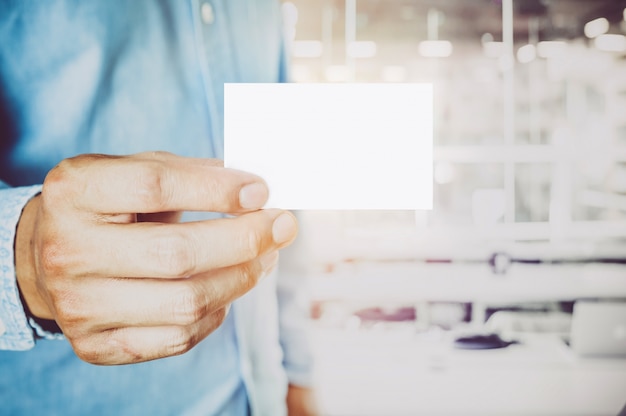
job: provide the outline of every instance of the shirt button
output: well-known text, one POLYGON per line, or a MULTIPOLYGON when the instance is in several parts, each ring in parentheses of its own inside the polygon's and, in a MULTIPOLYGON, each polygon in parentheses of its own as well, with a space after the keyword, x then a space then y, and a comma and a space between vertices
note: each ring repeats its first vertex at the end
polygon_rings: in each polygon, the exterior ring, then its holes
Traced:
POLYGON ((213 8, 211 4, 207 2, 206 2, 202 4, 201 9, 201 17, 203 22, 208 25, 212 24, 214 20, 214 12, 213 8))

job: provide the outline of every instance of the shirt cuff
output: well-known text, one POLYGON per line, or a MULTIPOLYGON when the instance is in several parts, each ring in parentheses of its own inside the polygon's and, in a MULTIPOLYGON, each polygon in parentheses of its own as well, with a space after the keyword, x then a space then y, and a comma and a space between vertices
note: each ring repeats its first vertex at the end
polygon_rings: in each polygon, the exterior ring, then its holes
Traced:
POLYGON ((290 384, 305 388, 311 388, 313 385, 313 378, 312 369, 308 366, 297 366, 285 364, 285 369, 289 383, 290 384))
POLYGON ((0 350, 25 350, 33 348, 35 343, 33 330, 29 324, 24 308, 21 302, 15 274, 14 255, 14 245, 16 230, 22 211, 27 202, 41 191, 41 185, 34 186, 0 189, 0 350))

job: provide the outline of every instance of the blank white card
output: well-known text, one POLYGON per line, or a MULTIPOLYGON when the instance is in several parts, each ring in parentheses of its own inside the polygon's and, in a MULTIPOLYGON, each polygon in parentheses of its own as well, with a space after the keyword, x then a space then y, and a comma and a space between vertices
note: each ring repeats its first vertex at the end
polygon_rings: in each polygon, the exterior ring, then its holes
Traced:
POLYGON ((432 173, 433 93, 431 84, 238 84, 225 84, 225 149, 224 166, 254 173, 262 177, 269 186, 270 196, 265 208, 302 209, 405 209, 432 209, 432 173))

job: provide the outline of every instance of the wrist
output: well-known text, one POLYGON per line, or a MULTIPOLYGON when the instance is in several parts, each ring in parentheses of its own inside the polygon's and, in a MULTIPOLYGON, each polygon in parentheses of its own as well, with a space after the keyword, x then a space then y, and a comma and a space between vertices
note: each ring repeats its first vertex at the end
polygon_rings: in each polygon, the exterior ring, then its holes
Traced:
POLYGON ((37 286, 36 273, 34 264, 33 245, 33 238, 35 227, 37 212, 39 208, 40 196, 38 195, 31 199, 26 205, 23 210, 17 225, 15 243, 15 270, 17 283, 25 310, 30 313, 30 316, 49 320, 53 318, 47 305, 41 296, 37 286))

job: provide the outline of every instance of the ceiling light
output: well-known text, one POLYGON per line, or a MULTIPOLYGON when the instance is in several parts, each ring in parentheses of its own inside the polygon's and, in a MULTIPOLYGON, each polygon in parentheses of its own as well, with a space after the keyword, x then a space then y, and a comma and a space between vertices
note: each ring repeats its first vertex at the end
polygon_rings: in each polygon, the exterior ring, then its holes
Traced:
POLYGON ((584 34, 589 38, 594 38, 605 33, 609 30, 609 23, 607 19, 602 17, 603 18, 598 18, 591 21, 585 24, 584 29, 584 34))
POLYGON ((621 52, 626 51, 626 38, 624 35, 616 34, 603 34, 594 39, 594 43, 596 48, 603 51, 610 52, 621 52))
POLYGON ((566 42, 562 41, 542 41, 537 44, 537 55, 543 58, 553 58, 558 56, 564 53, 567 48, 566 42))
POLYGON ((527 44, 519 48, 517 52, 517 58, 520 63, 528 63, 533 61, 536 57, 536 50, 535 46, 531 44, 527 44))
POLYGON ((430 58, 441 58, 450 56, 452 52, 453 48, 451 42, 446 40, 428 40, 420 42, 419 47, 419 52, 422 56, 430 58))
POLYGON ((371 41, 353 41, 348 44, 347 49, 347 55, 352 58, 370 58, 375 56, 377 51, 377 46, 375 42, 371 41))
POLYGON ((421 55, 428 58, 442 58, 450 56, 452 52, 452 42, 445 40, 439 40, 439 27, 444 17, 444 14, 436 9, 430 8, 427 15, 427 40, 420 42, 418 49, 421 55))

